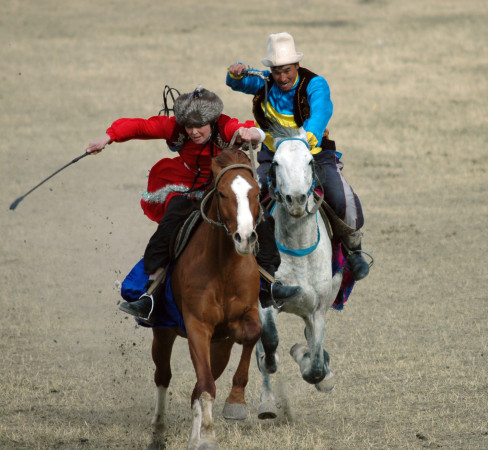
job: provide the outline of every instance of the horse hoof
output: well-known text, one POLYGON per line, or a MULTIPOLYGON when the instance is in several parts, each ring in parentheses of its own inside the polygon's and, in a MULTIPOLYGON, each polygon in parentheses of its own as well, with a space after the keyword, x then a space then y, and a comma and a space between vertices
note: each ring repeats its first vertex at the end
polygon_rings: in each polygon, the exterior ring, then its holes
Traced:
POLYGON ((320 392, 329 392, 334 388, 335 384, 335 378, 332 372, 330 371, 325 377, 322 381, 314 385, 316 389, 320 392))
POLYGON ((247 418, 247 407, 245 404, 237 403, 230 403, 226 402, 223 409, 223 417, 226 419, 239 420, 243 420, 247 418))
POLYGON ((260 404, 258 411, 258 418, 261 420, 271 419, 275 419, 277 417, 278 411, 277 407, 276 407, 275 403, 271 402, 265 402, 260 404))

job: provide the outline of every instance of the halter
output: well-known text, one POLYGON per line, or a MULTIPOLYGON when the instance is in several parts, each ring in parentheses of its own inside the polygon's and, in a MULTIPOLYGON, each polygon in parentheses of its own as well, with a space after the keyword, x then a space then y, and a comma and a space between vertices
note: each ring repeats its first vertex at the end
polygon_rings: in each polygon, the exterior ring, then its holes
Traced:
MULTIPOLYGON (((321 192, 318 201, 314 206, 310 212, 308 209, 308 202, 306 206, 307 214, 316 214, 322 203, 324 198, 324 190, 319 178, 316 174, 315 168, 317 163, 313 160, 313 169, 312 182, 307 194, 308 198, 315 191, 318 183, 321 192)), ((268 190, 271 191, 272 190, 275 197, 278 202, 283 202, 283 198, 281 192, 273 185, 273 181, 268 172, 267 180, 268 186, 268 190)), ((276 151, 282 143, 286 141, 290 141, 294 140, 303 142, 310 149, 308 142, 301 138, 293 137, 282 139, 276 146, 276 151)))
MULTIPOLYGON (((317 247, 320 241, 320 231, 318 223, 317 213, 315 213, 316 222, 317 230, 317 240, 315 244, 309 247, 301 249, 291 249, 282 245, 275 238, 275 241, 279 251, 288 255, 296 257, 303 257, 308 255, 314 251, 317 247)), ((274 204, 270 212, 271 215, 276 205, 274 204)))
MULTIPOLYGON (((202 201, 200 205, 200 210, 202 218, 208 223, 213 226, 213 225, 223 227, 227 235, 232 236, 227 226, 221 219, 219 205, 219 201, 218 196, 216 196, 217 202, 217 222, 207 217, 205 213, 205 207, 207 203, 211 196, 215 194, 217 189, 218 184, 223 175, 228 171, 234 169, 244 168, 250 171, 254 174, 253 170, 250 166, 243 164, 234 164, 229 166, 222 169, 217 176, 215 182, 215 187, 210 190, 205 196, 202 201)), ((261 204, 259 204, 259 214, 256 223, 256 227, 263 219, 263 212, 261 204)))

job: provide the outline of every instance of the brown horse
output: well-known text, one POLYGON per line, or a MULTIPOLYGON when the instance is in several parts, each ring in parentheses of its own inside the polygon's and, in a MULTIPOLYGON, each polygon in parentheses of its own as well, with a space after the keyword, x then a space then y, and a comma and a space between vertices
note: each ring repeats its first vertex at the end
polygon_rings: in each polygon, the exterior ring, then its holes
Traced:
MULTIPOLYGON (((176 304, 182 314, 187 334, 190 353, 197 380, 191 396, 193 423, 188 448, 219 448, 215 436, 212 414, 212 408, 216 393, 215 380, 222 374, 229 360, 232 347, 235 341, 243 346, 239 364, 233 379, 233 385, 224 407, 224 418, 244 419, 247 413, 244 395, 253 348, 261 335, 261 329, 258 309, 259 281, 258 267, 253 253, 257 238, 255 227, 260 218, 259 187, 253 176, 250 161, 243 152, 226 150, 212 160, 212 168, 215 186, 202 201, 202 215, 204 219, 177 261, 172 275, 171 284, 176 304), (209 201, 208 213, 204 211, 209 201)), ((156 366, 155 381, 157 388, 157 402, 152 423, 154 436, 149 448, 158 448, 164 444, 164 414, 166 406, 166 395, 171 377, 170 360, 173 344, 177 335, 184 336, 182 329, 154 329, 153 334, 152 356, 156 366)))

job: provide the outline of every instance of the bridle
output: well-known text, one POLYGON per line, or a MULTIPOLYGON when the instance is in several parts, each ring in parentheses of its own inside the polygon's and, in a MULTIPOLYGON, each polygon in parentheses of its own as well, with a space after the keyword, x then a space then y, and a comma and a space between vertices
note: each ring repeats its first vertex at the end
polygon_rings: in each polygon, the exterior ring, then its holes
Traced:
MULTIPOLYGON (((307 201, 306 210, 307 214, 315 214, 319 210, 324 198, 324 190, 316 171, 318 164, 312 159, 312 182, 307 194, 308 198, 316 191, 317 185, 320 190, 320 194, 318 199, 313 208, 309 211, 307 201)), ((268 189, 273 195, 278 202, 283 202, 283 197, 280 191, 276 187, 276 169, 277 163, 273 161, 267 176, 268 189)), ((286 141, 296 140, 304 143, 309 149, 309 145, 306 140, 296 137, 292 137, 281 140, 276 146, 276 152, 281 144, 286 141)))
MULTIPOLYGON (((200 212, 203 219, 212 226, 216 226, 223 227, 228 236, 232 236, 232 234, 229 230, 226 224, 222 221, 220 213, 219 202, 219 198, 217 194, 216 196, 218 184, 224 174, 230 170, 244 168, 249 171, 254 175, 253 168, 245 164, 233 164, 222 169, 218 174, 215 180, 215 187, 209 190, 208 192, 202 200, 200 206, 200 212), (211 219, 205 214, 206 204, 214 194, 216 198, 217 212, 217 222, 211 219)), ((259 212, 255 228, 262 221, 264 217, 262 207, 259 202, 259 212)))

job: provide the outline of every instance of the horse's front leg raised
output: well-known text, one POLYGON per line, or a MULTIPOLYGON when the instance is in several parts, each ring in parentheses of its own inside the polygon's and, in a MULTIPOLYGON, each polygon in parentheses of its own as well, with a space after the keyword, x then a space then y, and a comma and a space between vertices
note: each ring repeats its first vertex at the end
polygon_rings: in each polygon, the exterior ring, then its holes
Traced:
POLYGON ((215 399, 216 389, 215 382, 211 371, 210 354, 210 345, 213 328, 209 325, 192 318, 185 318, 185 322, 188 334, 188 341, 191 359, 195 370, 197 381, 191 397, 191 401, 193 417, 192 429, 188 445, 188 449, 194 450, 199 449, 219 449, 215 436, 212 408, 215 399))
POLYGON ((334 387, 333 375, 328 366, 328 354, 323 348, 323 343, 325 332, 325 313, 319 310, 314 313, 306 320, 305 336, 307 341, 307 345, 301 344, 296 344, 291 348, 290 353, 299 366, 303 379, 309 383, 314 385, 320 391, 329 391, 334 387))

